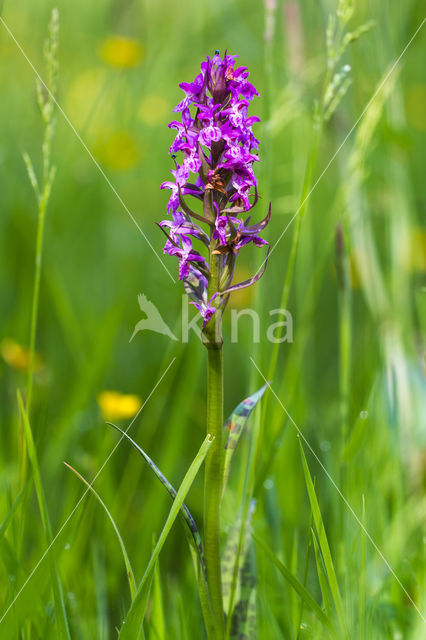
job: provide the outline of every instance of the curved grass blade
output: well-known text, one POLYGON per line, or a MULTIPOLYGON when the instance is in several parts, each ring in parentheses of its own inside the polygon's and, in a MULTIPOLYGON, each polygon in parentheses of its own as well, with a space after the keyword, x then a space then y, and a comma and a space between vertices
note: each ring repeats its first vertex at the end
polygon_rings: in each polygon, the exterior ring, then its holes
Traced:
MULTIPOLYGON (((303 577, 303 585, 306 587, 308 577, 310 557, 311 545, 309 536, 308 538, 306 549, 305 561, 303 577)), ((297 623, 295 627, 296 636, 296 640, 300 640, 301 634, 303 627, 304 604, 303 599, 300 604, 299 614, 297 623)), ((311 512, 308 533, 312 528, 312 512, 311 512)), ((291 566, 291 568, 294 574, 297 570, 297 563, 291 566)))
POLYGON ((64 461, 65 466, 67 467, 83 482, 96 498, 102 507, 111 522, 119 542, 126 568, 126 569, 132 601, 136 593, 136 584, 132 567, 121 535, 112 515, 98 493, 94 488, 77 470, 64 461))
MULTIPOLYGON (((201 537, 197 526, 194 519, 186 505, 183 502, 180 515, 183 520, 190 535, 189 539, 195 547, 206 584, 207 584, 206 567, 202 543, 201 537)), ((142 448, 123 430, 112 422, 107 422, 107 424, 113 427, 129 440, 133 447, 137 450, 166 489, 172 500, 175 500, 177 492, 164 475, 142 448)))
POLYGON ((154 568, 160 553, 174 522, 178 516, 182 508, 183 502, 204 460, 213 441, 209 434, 203 442, 196 456, 190 466, 177 492, 165 524, 150 559, 142 579, 138 587, 137 592, 124 621, 119 634, 119 640, 133 640, 138 637, 143 624, 154 568))
MULTIPOLYGON (((185 504, 183 504, 180 516, 184 523, 184 530, 188 543, 193 563, 196 576, 203 615, 207 629, 210 629, 212 625, 212 613, 210 597, 208 589, 206 566, 202 542, 200 534, 194 519, 185 504)), ((136 442, 125 432, 112 422, 106 422, 117 430, 126 437, 147 463, 168 492, 173 501, 176 495, 176 491, 152 460, 136 442)))
MULTIPOLYGON (((18 389, 17 396, 19 409, 22 420, 24 434, 26 442, 28 455, 32 468, 35 488, 44 532, 46 541, 48 545, 52 542, 52 532, 47 505, 45 498, 41 477, 36 448, 27 412, 25 408, 21 394, 18 389)), ((62 585, 57 565, 54 559, 50 558, 50 566, 56 618, 57 622, 58 638, 64 638, 71 639, 62 585)))
POLYGON ((299 439, 304 475, 316 530, 318 535, 320 549, 322 554, 327 575, 328 582, 333 599, 342 633, 345 638, 347 633, 344 609, 332 558, 324 525, 314 487, 302 446, 302 444, 299 439))
POLYGON ((322 609, 308 590, 291 572, 278 558, 266 544, 256 534, 251 534, 256 543, 265 553, 287 581, 290 585, 304 602, 312 611, 320 622, 329 630, 333 629, 332 622, 322 609))
POLYGON ((316 564, 321 593, 323 600, 323 605, 326 611, 327 615, 330 615, 331 607, 328 584, 327 575, 323 559, 319 548, 319 544, 313 528, 311 528, 311 532, 315 554, 316 564))
POLYGON ((257 403, 263 395, 268 385, 269 384, 265 384, 257 391, 242 401, 236 408, 226 421, 223 428, 224 432, 225 450, 224 463, 223 480, 222 499, 226 488, 229 478, 232 461, 234 453, 238 445, 247 421, 257 403))

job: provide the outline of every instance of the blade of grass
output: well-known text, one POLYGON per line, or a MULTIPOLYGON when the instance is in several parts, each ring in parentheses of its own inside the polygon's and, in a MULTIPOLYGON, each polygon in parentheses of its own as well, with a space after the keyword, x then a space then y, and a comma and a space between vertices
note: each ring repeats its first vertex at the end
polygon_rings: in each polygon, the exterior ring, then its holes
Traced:
MULTIPOLYGON (((22 640, 32 640, 27 632, 35 620, 46 618, 46 606, 42 599, 49 594, 53 583, 52 572, 53 555, 56 561, 69 539, 69 528, 64 527, 56 536, 53 543, 48 546, 48 551, 44 553, 42 559, 32 573, 27 575, 20 560, 15 570, 9 572, 10 580, 8 598, 3 602, 2 611, 0 615, 0 638, 18 638, 22 636, 22 640)), ((0 557, 4 560, 3 548, 0 548, 0 557)), ((0 540, 0 546, 8 539, 4 537, 0 540)), ((59 640, 60 636, 56 630, 55 640, 59 640)))
MULTIPOLYGON (((52 540, 52 533, 47 506, 44 494, 36 449, 31 428, 28 417, 22 398, 21 394, 18 389, 17 396, 19 409, 23 425, 29 459, 32 467, 35 487, 44 531, 47 544, 49 545, 52 540)), ((56 562, 50 557, 50 563, 52 578, 52 586, 53 590, 59 637, 71 640, 64 599, 62 586, 56 562)))
MULTIPOLYGON (((170 427, 181 425, 182 415, 186 415, 189 407, 194 406, 199 402, 197 385, 193 385, 189 390, 185 382, 187 367, 191 367, 192 375, 197 379, 204 370, 205 362, 195 345, 190 342, 178 369, 174 377, 168 378, 167 383, 171 401, 164 410, 164 415, 162 419, 168 421, 170 427), (172 392, 173 388, 174 398, 172 392)), ((203 615, 207 630, 211 625, 211 602, 207 584, 203 545, 194 521, 192 518, 193 527, 185 526, 184 530, 190 551, 198 586, 203 615), (195 532, 197 537, 193 538, 195 532)), ((180 466, 175 452, 185 446, 185 430, 177 427, 173 432, 173 437, 168 438, 161 448, 162 466, 172 469, 180 466)), ((153 517, 153 530, 161 526, 161 517, 156 508, 157 503, 156 493, 152 491, 151 496, 147 496, 146 509, 153 517)), ((157 410, 156 416, 146 415, 146 428, 144 432, 148 442, 154 447, 157 439, 155 428, 150 428, 150 424, 155 425, 155 419, 159 419, 157 410)), ((126 471, 127 477, 123 476, 122 486, 128 490, 129 484, 136 489, 139 474, 133 465, 129 465, 126 471)), ((180 328, 177 324, 174 330, 177 336, 180 328)), ((149 541, 142 538, 141 543, 147 545, 149 541)), ((166 351, 167 356, 171 358, 171 354, 166 351)), ((175 496, 170 494, 173 500, 175 496)), ((146 533, 145 538, 149 537, 146 533)))
POLYGON ((153 580, 152 595, 152 604, 150 618, 149 637, 158 640, 166 640, 166 629, 161 581, 159 562, 157 561, 155 565, 153 580))
MULTIPOLYGON (((309 536, 306 550, 305 563, 303 578, 303 586, 306 587, 307 580, 308 576, 310 555, 310 548, 311 546, 309 536)), ((296 630, 295 629, 296 635, 296 640, 299 640, 301 629, 302 622, 303 618, 304 604, 303 599, 300 604, 299 618, 298 618, 296 630)), ((312 511, 311 511, 309 527, 311 528, 312 522, 312 511)))
POLYGON ((247 510, 243 507, 242 511, 230 530, 221 563, 221 568, 223 592, 223 604, 226 617, 226 629, 225 638, 234 638, 236 629, 244 625, 248 610, 244 611, 248 605, 251 595, 251 588, 243 594, 243 586, 244 578, 247 577, 250 584, 250 567, 246 564, 251 541, 251 523, 255 505, 253 501, 247 510))
POLYGON ((183 602, 182 596, 179 592, 178 597, 178 607, 179 625, 179 629, 180 633, 179 640, 189 640, 187 629, 188 628, 187 621, 187 617, 184 603, 183 602))
POLYGON ((46 455, 46 459, 63 460, 72 446, 73 440, 73 430, 69 428, 69 423, 73 420, 73 416, 92 401, 93 397, 102 386, 102 381, 111 351, 111 347, 121 321, 121 310, 115 306, 105 314, 102 321, 91 340, 86 346, 85 366, 79 368, 78 376, 70 384, 62 411, 53 425, 55 432, 61 434, 61 438, 52 439, 52 443, 49 442, 46 455))
POLYGON ((222 499, 226 488, 229 478, 233 457, 248 419, 259 400, 261 399, 268 385, 266 383, 258 390, 240 403, 226 421, 224 425, 225 452, 224 461, 223 482, 222 499))
MULTIPOLYGON (((16 592, 17 584, 25 579, 25 574, 16 548, 10 543, 6 537, 0 538, 0 557, 8 576, 8 594, 5 605, 13 598, 16 592)), ((20 607, 14 607, 12 613, 9 617, 7 625, 1 625, 1 638, 18 638, 25 637, 24 635, 27 631, 26 627, 27 621, 33 617, 37 605, 32 601, 29 607, 27 603, 25 611, 20 607)), ((20 601, 19 605, 23 605, 20 601)))
POLYGON ((335 606, 341 630, 345 637, 347 636, 346 624, 343 604, 340 592, 331 554, 319 505, 301 442, 299 440, 304 475, 316 530, 318 535, 320 548, 322 553, 327 574, 328 581, 335 606))
POLYGON ((359 634, 360 640, 364 640, 367 636, 367 623, 366 612, 367 608, 366 604, 366 562, 365 517, 365 499, 363 494, 362 499, 362 518, 361 539, 361 562, 360 573, 359 596, 359 634))
POLYGON ((262 539, 261 539, 255 534, 251 534, 256 543, 268 557, 285 579, 309 608, 310 608, 317 618, 328 630, 332 630, 333 626, 331 621, 318 604, 312 595, 302 583, 289 570, 278 558, 262 539))
MULTIPOLYGON (((307 348, 311 333, 308 328, 321 294, 324 275, 328 267, 329 246, 331 246, 330 238, 326 238, 321 248, 321 255, 317 262, 315 271, 311 275, 310 280, 304 284, 306 295, 303 305, 298 340, 293 345, 288 357, 282 377, 277 381, 291 400, 299 383, 299 378, 302 370, 301 363, 307 348)), ((260 462, 255 463, 257 467, 255 495, 259 494, 273 464, 274 459, 280 449, 280 443, 284 435, 288 419, 282 419, 282 410, 277 403, 275 409, 271 409, 271 416, 267 418, 271 433, 268 429, 268 437, 271 441, 271 445, 265 452, 260 442, 257 448, 261 451, 260 462)), ((262 406, 262 420, 265 419, 267 398, 266 396, 262 406)))
POLYGON ((199 451, 190 466, 178 490, 167 519, 151 557, 142 579, 138 587, 136 595, 128 612, 121 628, 119 635, 119 640, 134 640, 138 635, 143 624, 155 564, 162 549, 174 522, 179 514, 184 500, 202 464, 213 441, 209 435, 205 439, 199 451))
MULTIPOLYGON (((183 502, 180 514, 190 535, 190 540, 193 540, 193 545, 197 553, 198 557, 205 579, 206 579, 205 561, 204 556, 202 542, 197 525, 189 510, 183 502)), ((176 497, 176 491, 171 484, 153 461, 137 443, 129 436, 127 432, 123 430, 112 422, 107 422, 107 424, 113 427, 129 440, 133 447, 137 450, 166 489, 173 501, 176 497)))
POLYGON ((230 632, 230 638, 233 640, 256 640, 257 636, 257 574, 255 554, 251 537, 240 569, 239 580, 239 595, 236 601, 232 614, 232 622, 230 632))
POLYGON ((95 594, 96 620, 97 620, 96 626, 97 640, 108 640, 108 615, 107 582, 107 572, 105 564, 105 559, 101 549, 101 545, 97 542, 93 540, 92 547, 93 579, 95 594))
POLYGON ((331 613, 331 604, 330 600, 327 576, 322 556, 319 548, 319 544, 313 528, 311 528, 311 532, 315 554, 316 565, 319 582, 325 610, 329 617, 331 613))
MULTIPOLYGON (((297 594, 294 589, 290 589, 291 612, 290 618, 293 625, 296 630, 297 630, 299 624, 300 614, 302 607, 297 594)), ((294 535, 293 543, 292 547, 290 563, 290 570, 293 575, 297 574, 298 561, 299 547, 299 541, 298 536, 296 531, 294 535)))
MULTIPOLYGON (((227 616, 225 639, 226 640, 230 637, 232 619, 231 615, 234 605, 234 598, 236 593, 240 568, 241 558, 246 542, 247 535, 246 528, 246 523, 250 522, 251 514, 255 502, 252 498, 256 472, 255 458, 256 446, 258 440, 260 428, 260 412, 257 413, 250 439, 248 453, 245 465, 242 465, 241 515, 239 527, 239 534, 235 554, 230 596, 228 606, 228 610, 224 612, 227 616)), ((262 388, 254 395, 259 399, 259 393, 263 393, 262 388)))
POLYGON ((27 482, 21 490, 18 495, 15 499, 2 523, 0 527, 0 541, 5 534, 9 525, 15 514, 19 506, 23 500, 27 495, 31 486, 31 482, 27 482))
POLYGON ((132 567, 127 552, 125 545, 117 525, 116 524, 112 515, 106 505, 92 485, 74 468, 64 461, 65 466, 68 468, 83 482, 96 498, 108 517, 114 529, 121 549, 126 570, 132 600, 134 599, 136 592, 136 584, 132 567))
POLYGON ((370 427, 370 422, 367 415, 363 414, 358 417, 358 418, 344 447, 342 453, 342 461, 348 463, 352 462, 355 457, 362 448, 363 444, 364 443, 370 427))

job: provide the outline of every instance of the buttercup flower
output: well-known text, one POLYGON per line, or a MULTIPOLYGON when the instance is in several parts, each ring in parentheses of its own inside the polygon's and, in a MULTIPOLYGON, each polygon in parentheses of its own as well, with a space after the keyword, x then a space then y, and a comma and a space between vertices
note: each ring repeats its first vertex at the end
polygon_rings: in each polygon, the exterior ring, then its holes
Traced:
POLYGON ((98 404, 101 410, 102 416, 106 420, 119 420, 134 417, 142 405, 142 401, 138 395, 132 394, 125 394, 117 391, 105 390, 98 394, 97 399, 98 404))
POLYGON ((242 248, 249 244, 259 247, 269 244, 259 235, 270 220, 270 208, 265 220, 249 226, 250 216, 244 221, 241 216, 253 208, 258 201, 257 182, 253 169, 254 163, 260 161, 257 152, 260 144, 253 134, 252 126, 261 120, 256 116, 248 116, 249 105, 258 92, 248 80, 249 73, 246 67, 235 67, 236 56, 225 54, 222 58, 217 51, 212 58, 208 57, 201 65, 201 71, 192 83, 183 82, 179 85, 186 95, 173 110, 180 115, 180 120, 173 120, 168 126, 177 132, 170 149, 176 167, 171 171, 174 181, 163 181, 161 188, 171 190, 167 210, 172 220, 163 220, 159 225, 168 238, 163 252, 179 258, 179 276, 191 300, 202 316, 204 328, 215 313, 222 312, 232 291, 249 286, 260 278, 264 270, 242 283, 232 284, 236 257, 242 248), (211 260, 218 260, 217 290, 211 290, 212 277, 211 260), (193 211, 185 199, 188 195, 200 203, 193 211), (206 256, 194 249, 193 241, 198 241, 206 256), (204 231, 199 223, 208 226, 209 234, 204 231), (183 155, 178 163, 176 154, 183 155))

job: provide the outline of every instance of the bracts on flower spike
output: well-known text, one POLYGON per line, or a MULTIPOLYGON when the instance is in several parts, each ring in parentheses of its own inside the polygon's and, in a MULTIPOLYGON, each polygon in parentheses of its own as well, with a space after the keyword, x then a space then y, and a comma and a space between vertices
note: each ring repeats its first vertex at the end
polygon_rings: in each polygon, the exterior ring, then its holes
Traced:
POLYGON ((268 224, 272 208, 261 222, 250 224, 251 215, 244 220, 244 214, 252 210, 258 201, 257 182, 253 169, 254 163, 259 161, 258 151, 259 143, 252 131, 253 125, 261 119, 255 116, 248 117, 248 108, 251 100, 260 94, 248 80, 249 73, 245 67, 235 67, 236 56, 225 54, 222 58, 218 52, 201 64, 201 72, 192 83, 181 83, 185 96, 174 111, 181 114, 181 121, 172 121, 169 126, 177 131, 170 150, 176 166, 172 173, 174 180, 165 182, 160 187, 172 190, 167 207, 171 219, 162 221, 159 225, 168 238, 163 251, 179 259, 179 279, 183 280, 185 290, 203 318, 203 339, 207 343, 222 339, 211 334, 211 318, 215 317, 215 333, 220 325, 220 319, 231 292, 251 285, 263 275, 266 266, 267 256, 262 270, 250 279, 233 285, 235 263, 241 249, 250 244, 259 247, 269 244, 260 235, 268 224), (187 199, 190 195, 195 204, 189 205, 187 199), (182 155, 179 164, 176 159, 178 153, 182 155), (200 252, 194 247, 195 241, 199 244, 200 252), (200 225, 205 225, 206 231, 200 225))

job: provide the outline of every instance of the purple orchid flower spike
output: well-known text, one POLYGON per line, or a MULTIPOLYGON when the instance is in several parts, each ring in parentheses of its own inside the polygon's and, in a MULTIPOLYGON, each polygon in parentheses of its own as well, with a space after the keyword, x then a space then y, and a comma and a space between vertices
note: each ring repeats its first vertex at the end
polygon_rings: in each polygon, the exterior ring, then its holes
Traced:
POLYGON ((203 320, 203 329, 216 311, 216 307, 212 306, 213 299, 208 300, 208 282, 206 277, 201 272, 191 265, 190 264, 188 273, 184 280, 184 289, 190 299, 190 304, 193 304, 198 310, 203 320))
POLYGON ((196 262, 205 263, 205 259, 198 252, 193 250, 192 242, 189 237, 182 235, 180 237, 181 246, 174 246, 169 247, 164 251, 171 255, 176 255, 179 259, 179 279, 185 278, 189 273, 189 267, 192 262, 196 262))
POLYGON ((192 301, 189 303, 193 305, 199 310, 200 314, 203 319, 203 329, 205 328, 210 319, 216 311, 216 307, 212 306, 209 301, 206 305, 192 301))
POLYGON ((236 259, 243 248, 250 244, 260 248, 269 243, 260 236, 270 220, 271 206, 266 217, 260 222, 250 225, 250 217, 244 222, 242 218, 245 212, 251 211, 258 201, 257 182, 252 166, 259 161, 259 143, 253 132, 253 126, 261 119, 248 115, 250 103, 259 93, 248 80, 249 73, 246 67, 234 67, 237 57, 226 54, 222 57, 217 50, 212 58, 208 57, 201 65, 201 71, 192 83, 179 84, 185 95, 174 110, 182 119, 172 121, 169 126, 177 132, 170 149, 176 165, 172 172, 174 181, 165 181, 160 187, 172 190, 167 207, 171 219, 162 221, 159 225, 167 236, 164 252, 179 259, 179 278, 183 280, 185 291, 203 319, 203 335, 207 346, 218 338, 209 335, 210 318, 221 317, 231 292, 255 282, 263 275, 264 269, 248 280, 237 285, 232 284, 236 259), (193 242, 199 242, 202 253, 193 248, 193 242), (194 198, 195 206, 188 204, 187 196, 194 198), (182 154, 181 162, 177 163, 175 154, 182 154), (206 225, 208 234, 200 225, 206 225))

